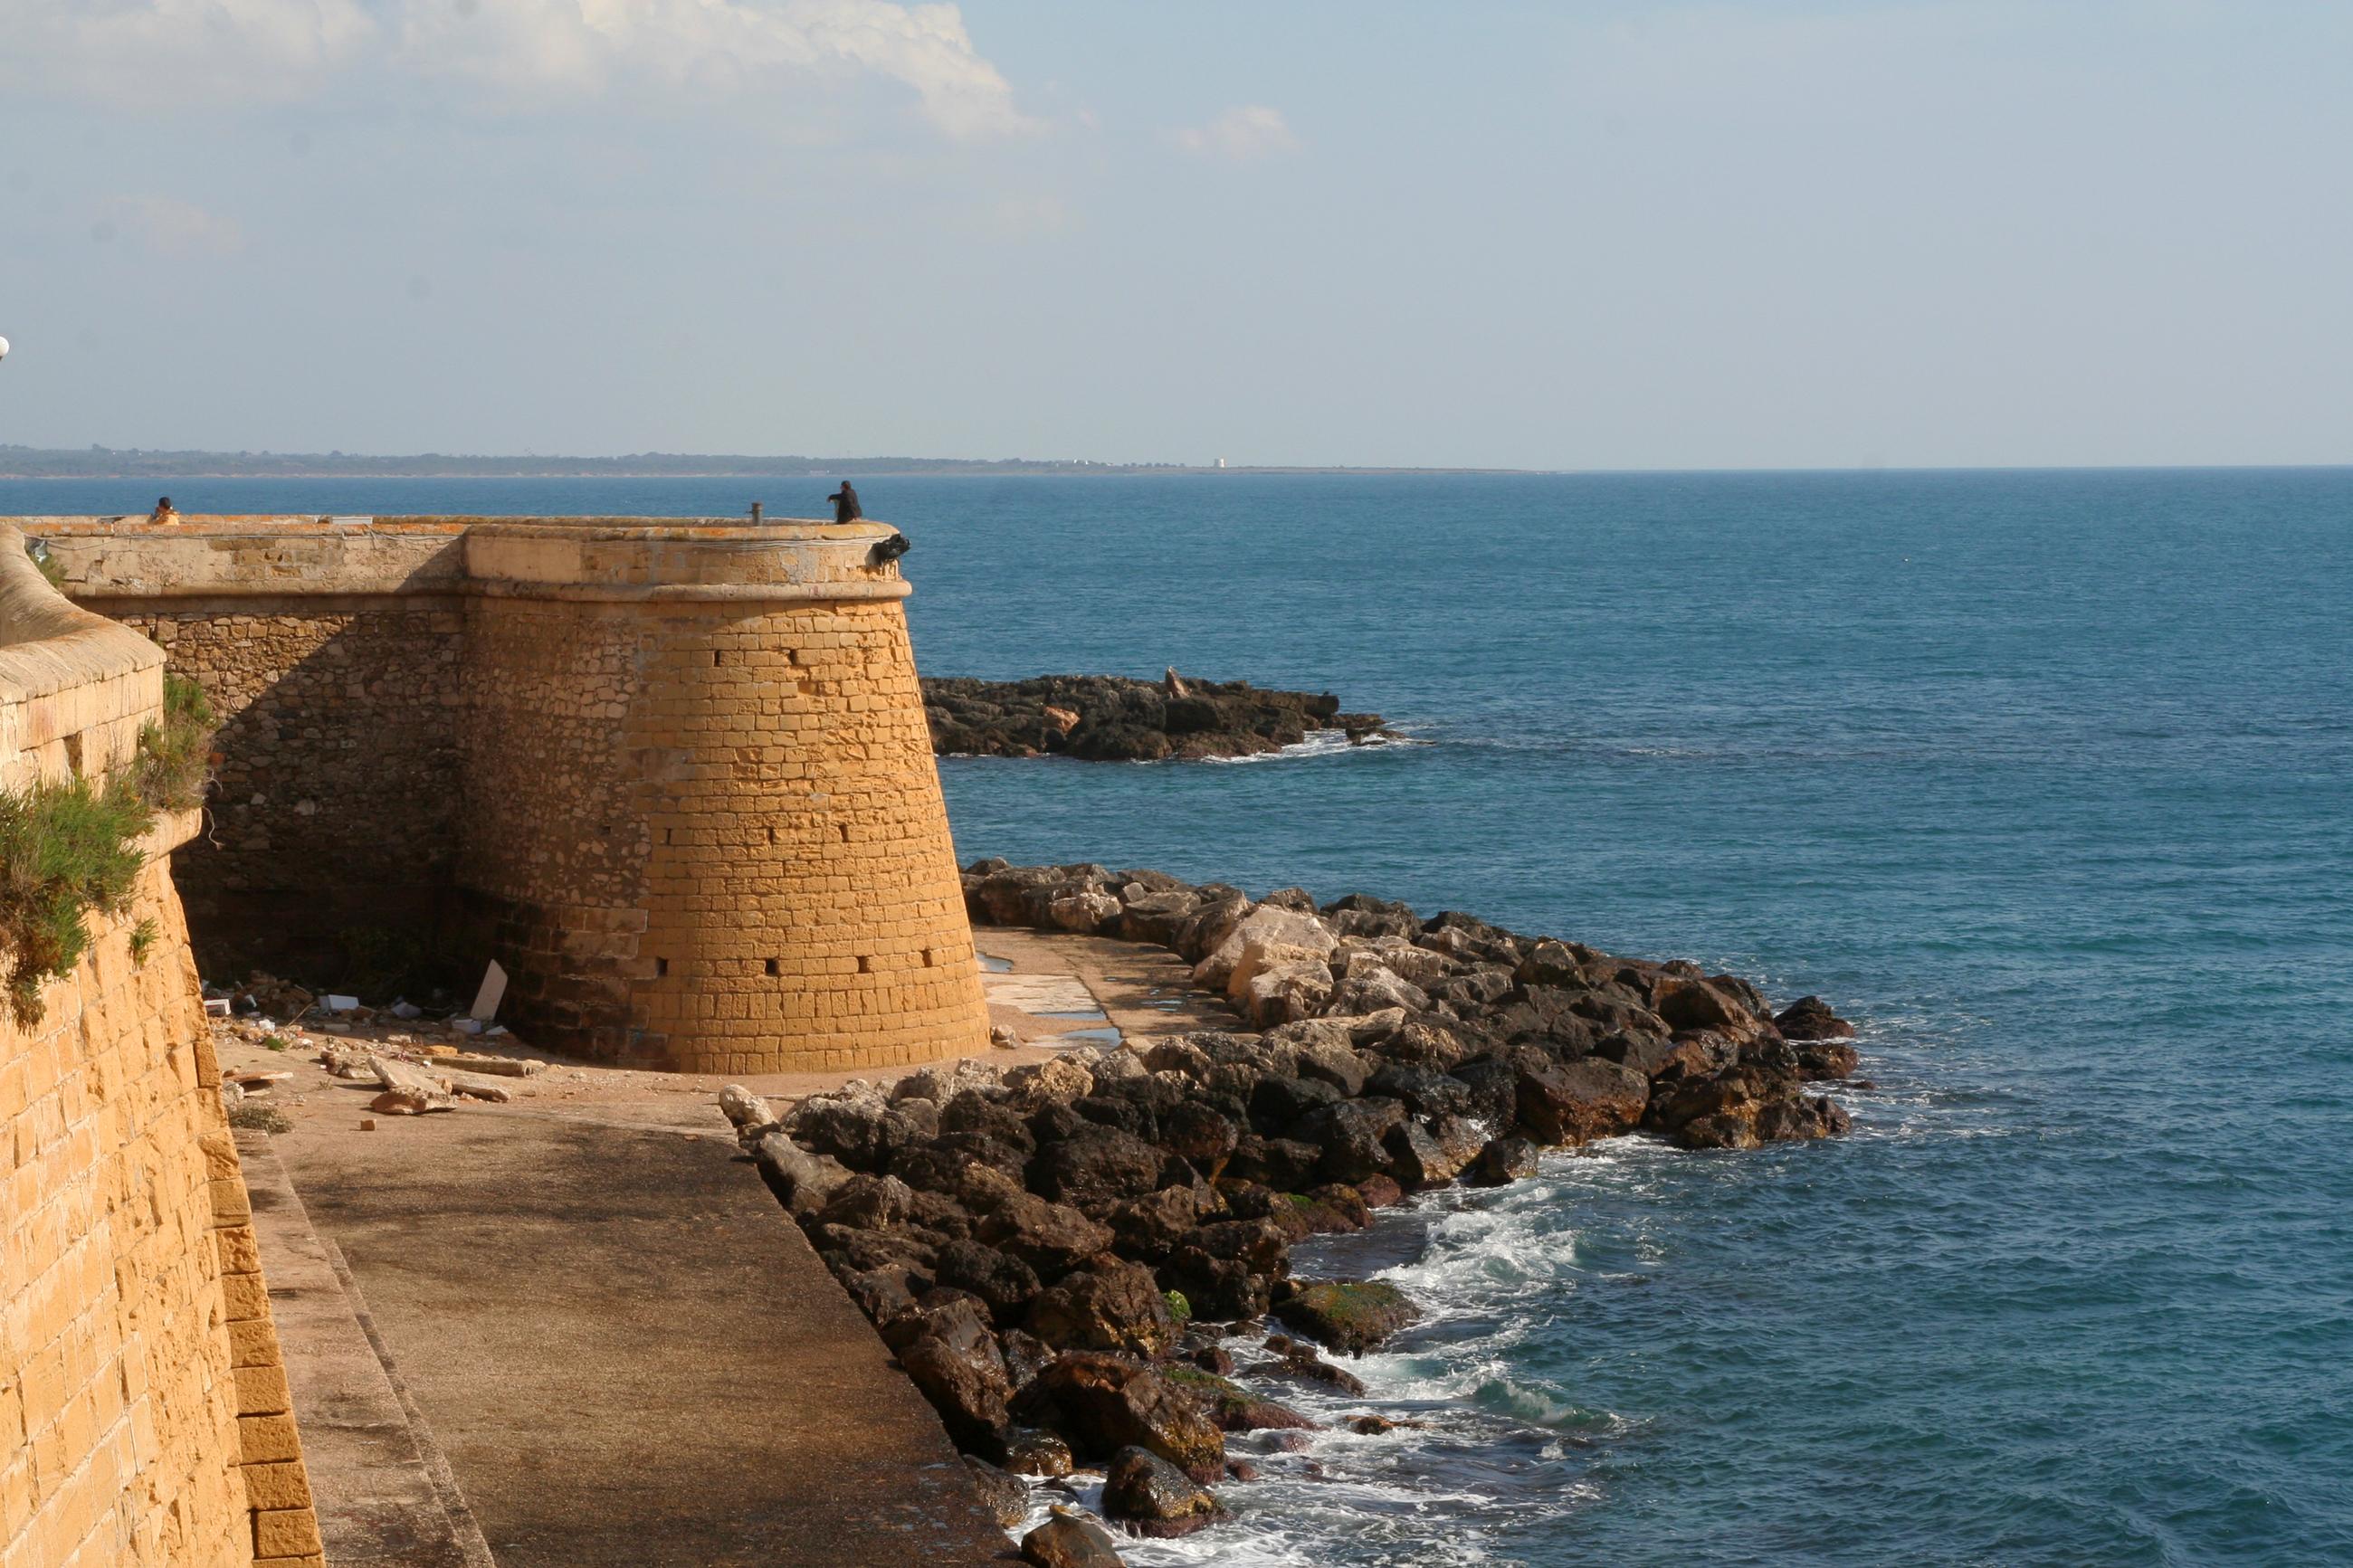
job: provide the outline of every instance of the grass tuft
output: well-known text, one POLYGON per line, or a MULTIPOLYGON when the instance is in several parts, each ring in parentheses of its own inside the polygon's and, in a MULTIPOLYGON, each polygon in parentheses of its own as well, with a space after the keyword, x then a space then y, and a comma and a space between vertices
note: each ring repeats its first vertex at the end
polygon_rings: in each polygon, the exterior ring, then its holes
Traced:
POLYGON ((30 1026, 41 1018, 40 990, 48 980, 71 973, 89 949, 89 915, 124 913, 144 858, 136 844, 153 821, 153 810, 130 780, 118 779, 101 789, 78 777, 63 784, 40 784, 20 792, 0 792, 0 979, 11 1015, 20 1026, 30 1026))
POLYGON ((290 1118, 272 1105, 246 1100, 229 1109, 226 1114, 230 1127, 262 1131, 268 1133, 280 1133, 291 1131, 293 1124, 290 1118))

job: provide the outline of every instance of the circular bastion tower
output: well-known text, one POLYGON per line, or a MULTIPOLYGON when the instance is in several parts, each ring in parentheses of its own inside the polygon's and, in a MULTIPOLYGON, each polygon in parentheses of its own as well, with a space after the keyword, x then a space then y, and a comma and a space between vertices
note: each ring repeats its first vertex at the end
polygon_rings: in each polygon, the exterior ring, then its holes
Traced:
POLYGON ((725 1074, 893 1067, 987 1050, 988 1020, 902 604, 910 586, 876 549, 893 531, 877 524, 733 526, 480 520, 465 528, 467 813, 457 879, 512 972, 517 1029, 607 1059, 725 1074))
POLYGON ((878 525, 606 518, 186 516, 26 519, 69 596, 161 643, 174 670, 199 681, 223 721, 206 830, 172 857, 200 959, 213 975, 349 973, 354 934, 380 952, 431 952, 470 982, 494 958, 511 976, 501 1016, 528 1043, 628 1065, 733 1075, 895 1067, 987 1050, 987 1016, 901 602, 909 593, 878 525))

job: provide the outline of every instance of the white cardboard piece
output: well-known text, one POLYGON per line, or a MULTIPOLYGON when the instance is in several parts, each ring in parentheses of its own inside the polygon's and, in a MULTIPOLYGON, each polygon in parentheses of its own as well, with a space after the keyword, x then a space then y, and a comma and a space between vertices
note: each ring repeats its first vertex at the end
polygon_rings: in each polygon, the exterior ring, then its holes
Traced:
POLYGON ((493 1018, 501 1001, 508 984, 508 973, 493 959, 488 963, 484 976, 469 1015, 473 1019, 486 1023, 493 1018))

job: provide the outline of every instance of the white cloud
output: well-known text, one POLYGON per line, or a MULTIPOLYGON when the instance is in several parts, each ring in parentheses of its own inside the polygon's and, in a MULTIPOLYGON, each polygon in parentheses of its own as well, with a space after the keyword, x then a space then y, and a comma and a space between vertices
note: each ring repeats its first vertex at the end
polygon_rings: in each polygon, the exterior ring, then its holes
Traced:
POLYGON ((245 247, 242 227, 234 220, 178 198, 153 195, 132 195, 117 198, 108 205, 108 218, 121 234, 166 257, 232 256, 245 247))
POLYGON ((897 5, 882 0, 401 0, 398 59, 413 71, 459 76, 526 99, 596 96, 621 88, 647 89, 708 99, 766 90, 795 75, 878 74, 913 89, 933 122, 952 137, 985 136, 1029 129, 1001 73, 976 52, 955 5, 897 5))
POLYGON ((396 72, 470 80, 509 107, 526 108, 620 92, 660 92, 695 101, 790 90, 793 79, 878 75, 913 90, 930 121, 953 138, 1000 135, 1031 130, 1003 75, 976 49, 957 5, 869 0, 0 0, 0 58, 33 85, 47 79, 85 95, 164 108, 186 100, 293 99, 316 91, 332 71, 374 59, 396 72))
POLYGON ((1202 126, 1182 128, 1169 133, 1174 144, 1191 153, 1244 161, 1296 151, 1300 143, 1280 110, 1265 105, 1244 105, 1231 109, 1202 126))
POLYGON ((354 0, 0 0, 0 69, 31 85, 55 86, 112 103, 157 106, 198 101, 293 99, 311 91, 322 76, 350 59, 375 33, 374 18, 354 0))

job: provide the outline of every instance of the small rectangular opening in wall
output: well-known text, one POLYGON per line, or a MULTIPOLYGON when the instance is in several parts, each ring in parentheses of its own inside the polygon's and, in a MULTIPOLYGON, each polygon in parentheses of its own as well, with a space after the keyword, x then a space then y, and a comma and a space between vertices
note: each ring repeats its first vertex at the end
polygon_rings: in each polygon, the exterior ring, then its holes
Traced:
POLYGON ((712 665, 717 668, 723 665, 723 655, 722 650, 712 649, 712 665))
POLYGON ((768 843, 773 847, 779 842, 778 829, 772 826, 766 829, 768 843))
POLYGON ((929 948, 922 950, 922 959, 923 966, 928 968, 934 966, 934 951, 929 948))
POLYGON ((655 961, 655 974, 657 978, 666 977, 669 971, 669 962, 667 958, 657 957, 655 961))
POLYGON ((841 842, 848 844, 850 840, 850 829, 849 824, 841 824, 837 826, 841 842))
POLYGON ((860 956, 858 961, 859 972, 862 973, 868 973, 872 972, 873 960, 869 956, 860 956))
POLYGON ((776 977, 780 975, 780 961, 775 958, 765 959, 765 971, 766 975, 770 977, 776 977))

